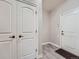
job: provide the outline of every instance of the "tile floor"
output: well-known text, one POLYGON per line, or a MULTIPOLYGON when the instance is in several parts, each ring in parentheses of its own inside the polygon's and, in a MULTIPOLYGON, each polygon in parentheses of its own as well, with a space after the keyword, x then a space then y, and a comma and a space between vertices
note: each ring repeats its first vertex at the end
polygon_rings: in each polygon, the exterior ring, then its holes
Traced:
POLYGON ((55 50, 59 49, 58 48, 49 44, 47 45, 43 45, 42 49, 43 47, 43 58, 40 59, 65 59, 65 58, 55 52, 55 50))

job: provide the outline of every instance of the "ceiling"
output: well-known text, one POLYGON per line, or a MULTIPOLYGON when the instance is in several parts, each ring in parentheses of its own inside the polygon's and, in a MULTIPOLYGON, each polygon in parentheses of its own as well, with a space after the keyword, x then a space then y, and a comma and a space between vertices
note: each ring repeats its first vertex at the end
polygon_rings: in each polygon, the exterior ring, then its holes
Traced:
POLYGON ((42 0, 43 2, 43 9, 47 11, 51 11, 52 10, 64 1, 65 0, 42 0))

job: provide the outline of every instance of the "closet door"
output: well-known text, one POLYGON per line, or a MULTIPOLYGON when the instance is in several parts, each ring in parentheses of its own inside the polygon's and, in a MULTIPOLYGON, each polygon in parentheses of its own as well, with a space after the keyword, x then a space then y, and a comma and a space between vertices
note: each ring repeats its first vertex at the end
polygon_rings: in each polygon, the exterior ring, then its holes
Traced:
POLYGON ((15 6, 14 1, 10 0, 0 0, 0 59, 15 59, 16 58, 15 55, 16 54, 15 51, 15 42, 14 44, 15 40, 15 36, 16 32, 15 34, 16 30, 15 28, 16 28, 15 22, 16 24, 15 17, 15 6))
POLYGON ((36 42, 35 36, 36 38, 36 32, 35 34, 36 28, 36 20, 35 7, 25 4, 18 2, 17 5, 17 10, 18 14, 17 12, 18 16, 18 59, 35 59, 36 55, 35 54, 36 44, 35 40, 36 42))

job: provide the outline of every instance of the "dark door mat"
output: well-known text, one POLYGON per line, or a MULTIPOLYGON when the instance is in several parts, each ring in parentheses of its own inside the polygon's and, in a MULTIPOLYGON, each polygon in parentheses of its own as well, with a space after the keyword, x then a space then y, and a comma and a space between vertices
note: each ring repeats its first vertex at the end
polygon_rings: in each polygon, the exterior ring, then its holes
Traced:
POLYGON ((60 54, 62 56, 67 59, 79 59, 79 56, 77 56, 69 52, 62 49, 58 49, 57 51, 56 49, 56 53, 60 54))

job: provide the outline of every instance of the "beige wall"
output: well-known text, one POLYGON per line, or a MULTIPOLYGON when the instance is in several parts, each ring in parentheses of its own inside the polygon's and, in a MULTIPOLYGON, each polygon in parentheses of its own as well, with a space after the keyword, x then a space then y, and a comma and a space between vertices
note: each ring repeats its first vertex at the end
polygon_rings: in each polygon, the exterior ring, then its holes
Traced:
POLYGON ((42 39, 42 43, 49 42, 50 40, 50 16, 48 12, 44 10, 43 11, 43 29, 42 36, 43 34, 42 39))
POLYGON ((51 37, 50 42, 54 43, 55 44, 60 45, 59 32, 59 12, 58 14, 56 9, 55 12, 54 10, 51 14, 51 37))
POLYGON ((51 38, 50 42, 54 43, 60 46, 60 36, 57 34, 59 34, 59 30, 61 29, 59 29, 60 19, 60 15, 61 15, 67 12, 68 10, 73 9, 79 7, 79 0, 65 0, 65 2, 53 10, 51 12, 51 38))
POLYGON ((38 13, 39 21, 38 21, 39 23, 38 24, 39 24, 39 29, 38 30, 39 30, 39 33, 38 33, 39 34, 38 37, 39 37, 39 42, 38 42, 39 43, 39 47, 38 50, 40 51, 38 52, 40 56, 42 54, 42 44, 50 41, 50 15, 49 12, 47 12, 46 10, 43 9, 43 10, 41 6, 42 6, 42 4, 40 5, 40 8, 39 8, 39 13, 38 13), (41 13, 42 12, 42 14, 41 13), (41 9, 42 9, 42 10, 41 9))
POLYGON ((49 13, 47 11, 43 10, 42 14, 42 18, 43 19, 39 20, 39 54, 42 54, 42 44, 50 41, 50 20, 49 13))

